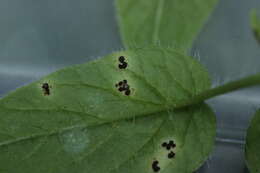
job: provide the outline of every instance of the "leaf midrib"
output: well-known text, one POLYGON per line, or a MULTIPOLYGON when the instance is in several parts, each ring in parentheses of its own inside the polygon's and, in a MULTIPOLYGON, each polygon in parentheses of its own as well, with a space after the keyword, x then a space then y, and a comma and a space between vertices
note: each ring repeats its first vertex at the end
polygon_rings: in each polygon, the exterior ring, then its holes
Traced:
POLYGON ((153 37, 153 43, 156 44, 157 40, 158 42, 159 34, 160 26, 163 10, 165 0, 158 0, 158 3, 155 16, 154 31, 152 39, 153 37))

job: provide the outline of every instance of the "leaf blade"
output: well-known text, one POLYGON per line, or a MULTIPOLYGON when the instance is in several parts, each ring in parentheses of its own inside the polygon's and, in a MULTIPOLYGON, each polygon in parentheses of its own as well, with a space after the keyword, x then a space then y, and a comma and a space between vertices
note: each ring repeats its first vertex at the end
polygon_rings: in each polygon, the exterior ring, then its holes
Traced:
POLYGON ((151 1, 143 0, 136 1, 130 0, 117 0, 116 2, 120 32, 121 32, 121 37, 125 47, 133 47, 137 46, 141 47, 153 44, 159 44, 166 47, 171 46, 177 46, 185 51, 186 51, 191 47, 194 40, 203 26, 210 14, 213 10, 218 0, 199 0, 195 1, 181 0, 149 0, 151 1))
POLYGON ((259 123, 260 125, 260 111, 258 110, 251 121, 250 125, 247 131, 246 141, 245 150, 245 156, 248 169, 249 167, 250 172, 254 173, 259 172, 260 168, 259 164, 260 156, 259 148, 260 142, 259 137, 260 128, 259 123))
MULTIPOLYGON (((183 142, 182 136, 188 136, 188 148, 182 151, 187 153, 192 146, 199 147, 204 146, 207 150, 200 149, 201 153, 195 153, 193 159, 199 161, 193 163, 188 169, 192 171, 200 166, 212 149, 215 133, 215 118, 211 110, 204 104, 195 108, 188 108, 182 111, 171 111, 169 108, 190 97, 210 87, 210 82, 207 72, 192 58, 182 55, 174 50, 170 49, 152 47, 152 48, 137 49, 114 53, 102 59, 89 63, 63 69, 29 85, 21 88, 0 100, 0 159, 0 163, 3 163, 3 169, 9 172, 32 172, 36 173, 47 172, 80 172, 84 171, 101 172, 107 172, 110 168, 112 172, 117 172, 124 168, 120 164, 132 167, 129 172, 137 170, 151 172, 151 164, 153 157, 150 152, 142 155, 147 157, 145 164, 136 167, 132 166, 132 158, 139 153, 146 153, 145 148, 147 141, 157 141, 155 150, 160 160, 164 160, 162 167, 166 172, 171 170, 178 169, 185 171, 186 167, 170 166, 164 169, 170 162, 162 158, 167 156, 167 152, 157 148, 162 139, 169 139, 173 133, 177 144, 182 146, 183 142), (124 79, 128 81, 131 91, 130 97, 118 91, 115 84, 124 79), (124 55, 128 64, 127 69, 118 69, 118 57, 124 55), (43 95, 42 84, 47 82, 50 87, 50 95, 43 95), (204 142, 194 145, 193 143, 198 136, 204 142), (193 129, 185 132, 191 124, 193 129), (171 133, 166 131, 172 128, 171 133)), ((179 154, 181 159, 175 159, 182 164, 185 160, 185 154, 179 154)), ((149 151, 153 149, 148 146, 149 151)))
POLYGON ((250 13, 250 22, 252 31, 254 34, 255 38, 259 43, 260 41, 260 20, 257 14, 257 10, 256 9, 252 9, 250 13))

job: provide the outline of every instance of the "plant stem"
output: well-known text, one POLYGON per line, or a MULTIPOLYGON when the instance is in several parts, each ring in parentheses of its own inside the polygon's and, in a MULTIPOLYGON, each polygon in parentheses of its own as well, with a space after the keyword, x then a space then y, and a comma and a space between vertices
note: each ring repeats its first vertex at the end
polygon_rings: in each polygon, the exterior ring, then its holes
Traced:
POLYGON ((239 80, 233 81, 218 87, 207 90, 191 98, 190 100, 182 102, 177 105, 176 105, 175 109, 178 109, 196 104, 198 104, 208 99, 234 91, 244 88, 256 85, 260 85, 260 74, 256 74, 248 77, 243 78, 239 80))

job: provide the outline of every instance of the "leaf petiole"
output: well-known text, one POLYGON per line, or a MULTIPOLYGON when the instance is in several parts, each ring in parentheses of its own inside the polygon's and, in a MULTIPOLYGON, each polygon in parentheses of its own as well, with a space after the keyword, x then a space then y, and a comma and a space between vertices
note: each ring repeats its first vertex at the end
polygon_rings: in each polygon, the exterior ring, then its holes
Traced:
POLYGON ((209 89, 197 95, 196 95, 189 100, 188 101, 186 100, 182 102, 181 102, 177 105, 176 105, 175 109, 180 109, 189 106, 193 105, 198 104, 208 99, 221 95, 231 92, 241 89, 249 87, 256 85, 260 85, 260 74, 256 74, 238 80, 227 83, 221 86, 216 87, 211 89, 209 89))

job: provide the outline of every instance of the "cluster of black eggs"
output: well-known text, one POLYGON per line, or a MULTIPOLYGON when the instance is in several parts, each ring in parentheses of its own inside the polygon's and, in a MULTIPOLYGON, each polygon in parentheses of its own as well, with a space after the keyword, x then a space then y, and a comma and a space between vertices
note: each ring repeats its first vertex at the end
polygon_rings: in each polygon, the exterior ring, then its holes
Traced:
MULTIPOLYGON (((161 146, 164 148, 167 148, 165 149, 169 151, 170 150, 171 150, 168 154, 168 158, 171 159, 175 157, 175 154, 171 149, 173 149, 177 146, 176 145, 173 140, 171 140, 167 143, 168 142, 163 142, 161 146)), ((159 166, 159 161, 155 160, 154 162, 153 160, 152 167, 153 171, 155 172, 159 172, 161 168, 159 166)))
MULTIPOLYGON (((171 147, 173 150, 176 146, 177 145, 173 142, 175 141, 170 140, 168 144, 167 142, 162 143, 162 147, 165 147, 167 150, 171 150, 171 147)), ((173 151, 170 151, 170 153, 168 153, 168 158, 174 158, 175 154, 173 151)))
MULTIPOLYGON (((118 89, 118 91, 123 92, 124 92, 125 95, 129 96, 131 93, 130 86, 127 82, 127 80, 124 80, 119 82, 115 85, 118 89)), ((119 63, 118 67, 120 68, 118 69, 126 69, 128 65, 128 63, 126 61, 124 56, 120 56, 118 59, 119 63)), ((43 83, 41 87, 43 91, 43 93, 45 96, 50 95, 50 90, 51 86, 47 83, 43 83)))
MULTIPOLYGON (((131 93, 130 86, 127 82, 127 80, 124 80, 119 82, 115 85, 116 87, 117 89, 118 87, 118 91, 123 92, 124 92, 125 95, 129 96, 131 93)), ((118 69, 126 69, 128 65, 126 61, 125 62, 125 58, 124 56, 120 56, 118 59, 119 63, 118 67, 120 68, 118 69)))
POLYGON ((131 91, 130 92, 130 87, 127 83, 127 80, 122 80, 124 81, 120 81, 118 84, 114 85, 118 88, 118 91, 126 93, 124 94, 126 95, 130 95, 131 91))

